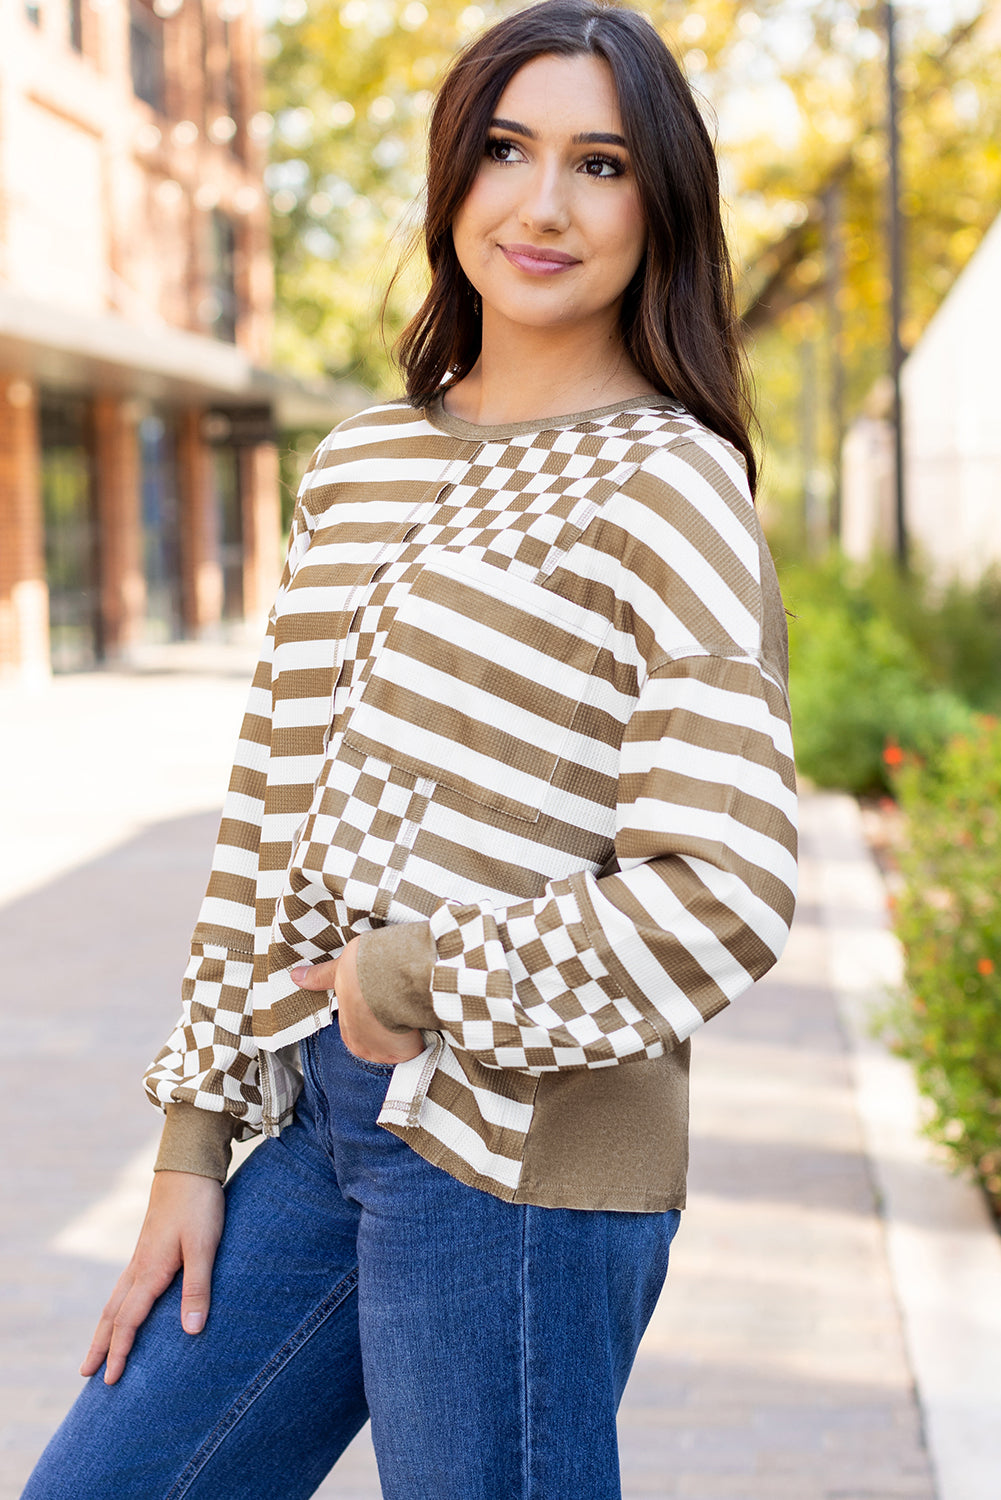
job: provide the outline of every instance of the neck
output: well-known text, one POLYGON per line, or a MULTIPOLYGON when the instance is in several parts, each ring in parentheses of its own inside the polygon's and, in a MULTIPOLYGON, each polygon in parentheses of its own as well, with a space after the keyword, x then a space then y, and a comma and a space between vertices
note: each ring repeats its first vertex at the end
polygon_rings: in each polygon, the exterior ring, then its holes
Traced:
POLYGON ((497 326, 489 308, 484 309, 482 353, 470 373, 448 391, 445 404, 449 413, 479 425, 498 425, 570 414, 645 395, 660 394, 636 369, 623 347, 617 324, 600 328, 576 326, 566 329, 497 326))

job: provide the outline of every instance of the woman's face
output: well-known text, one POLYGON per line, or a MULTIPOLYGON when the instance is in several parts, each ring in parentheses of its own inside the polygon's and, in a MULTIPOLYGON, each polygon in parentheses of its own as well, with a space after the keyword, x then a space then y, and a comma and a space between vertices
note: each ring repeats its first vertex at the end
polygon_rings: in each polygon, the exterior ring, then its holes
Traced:
POLYGON ((617 327, 622 297, 644 255, 646 232, 639 194, 624 139, 612 72, 603 60, 587 55, 568 57, 543 55, 526 64, 509 83, 498 101, 480 168, 453 222, 453 239, 460 266, 482 299, 485 338, 502 333, 505 325, 557 329, 593 325, 596 338, 607 338, 617 327))

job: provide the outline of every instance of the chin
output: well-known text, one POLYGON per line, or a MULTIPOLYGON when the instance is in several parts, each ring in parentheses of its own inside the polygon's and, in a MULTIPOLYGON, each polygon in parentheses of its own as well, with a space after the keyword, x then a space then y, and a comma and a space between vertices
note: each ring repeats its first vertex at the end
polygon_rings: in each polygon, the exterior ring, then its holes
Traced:
POLYGON ((489 308, 498 322, 522 327, 539 329, 548 328, 556 329, 585 324, 600 316, 601 310, 587 311, 574 306, 557 305, 552 301, 546 302, 541 299, 526 295, 517 299, 505 299, 503 303, 490 304, 484 300, 484 309, 489 308))

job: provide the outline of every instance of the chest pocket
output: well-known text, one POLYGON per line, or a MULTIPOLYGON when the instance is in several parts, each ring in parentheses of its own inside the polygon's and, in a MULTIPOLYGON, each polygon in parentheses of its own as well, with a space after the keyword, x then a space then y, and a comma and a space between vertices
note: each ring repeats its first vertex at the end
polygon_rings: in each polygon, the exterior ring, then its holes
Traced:
POLYGON ((345 728, 344 740, 357 750, 456 791, 488 807, 526 821, 538 821, 542 800, 567 745, 577 708, 585 694, 608 624, 588 611, 519 576, 490 565, 472 554, 443 555, 424 568, 399 606, 385 644, 345 728))

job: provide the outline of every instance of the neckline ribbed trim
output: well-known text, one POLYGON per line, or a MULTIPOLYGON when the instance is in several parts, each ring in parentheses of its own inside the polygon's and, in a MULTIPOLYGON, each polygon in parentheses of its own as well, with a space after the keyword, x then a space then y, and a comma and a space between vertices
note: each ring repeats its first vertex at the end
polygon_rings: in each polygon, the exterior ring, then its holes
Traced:
POLYGON ((449 414, 444 408, 443 396, 440 392, 425 409, 427 419, 433 427, 450 435, 471 440, 501 439, 545 431, 568 429, 593 419, 598 419, 630 410, 657 409, 680 409, 679 403, 668 397, 633 397, 598 408, 540 419, 497 425, 483 425, 472 423, 449 414))

